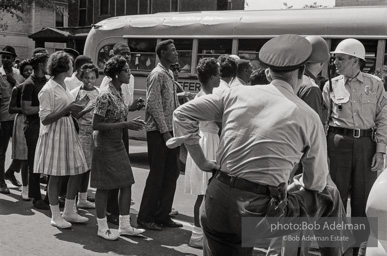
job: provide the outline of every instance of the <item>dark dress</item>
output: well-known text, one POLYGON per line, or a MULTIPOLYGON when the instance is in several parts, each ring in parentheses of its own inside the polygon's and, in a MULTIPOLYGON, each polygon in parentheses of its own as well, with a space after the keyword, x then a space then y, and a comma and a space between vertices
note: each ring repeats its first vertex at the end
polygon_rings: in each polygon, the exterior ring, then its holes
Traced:
MULTIPOLYGON (((111 129, 113 130, 99 131, 94 131, 94 145, 91 169, 91 187, 99 189, 114 189, 131 186, 134 182, 134 178, 127 152, 126 152, 122 138, 122 133, 123 129, 111 129)), ((97 98, 94 113, 96 115, 102 116, 105 123, 116 123, 125 121, 128 113, 128 107, 124 102, 121 93, 116 90, 112 84, 109 84, 109 87, 101 92, 97 98)))

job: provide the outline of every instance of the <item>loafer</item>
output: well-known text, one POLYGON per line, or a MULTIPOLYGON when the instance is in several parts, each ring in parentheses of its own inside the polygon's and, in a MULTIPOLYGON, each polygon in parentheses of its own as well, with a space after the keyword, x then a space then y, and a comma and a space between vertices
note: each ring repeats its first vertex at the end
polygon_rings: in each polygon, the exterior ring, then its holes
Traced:
POLYGON ((13 172, 11 175, 10 173, 6 172, 4 175, 4 177, 5 179, 10 181, 14 186, 21 187, 22 185, 16 178, 13 172))
POLYGON ((119 227, 119 235, 124 235, 138 237, 145 237, 141 234, 146 231, 143 229, 139 229, 131 226, 128 226, 124 227, 119 227))
POLYGON ((110 229, 105 230, 107 231, 102 231, 98 229, 98 231, 97 235, 107 240, 113 241, 118 239, 119 236, 116 234, 111 232, 110 229))
POLYGON ((87 196, 87 201, 94 203, 95 202, 95 198, 90 196, 87 196))
POLYGON ((138 219, 137 220, 137 224, 141 227, 148 230, 161 231, 162 231, 162 227, 157 224, 153 222, 144 222, 138 219))
POLYGON ((183 227, 183 225, 174 221, 170 219, 169 220, 165 222, 157 223, 158 224, 164 227, 169 227, 174 228, 183 227))
POLYGON ((82 216, 75 212, 71 212, 73 213, 67 214, 63 213, 62 218, 63 216, 63 219, 70 223, 84 223, 88 222, 88 218, 82 216))
POLYGON ((171 212, 168 214, 171 216, 175 216, 179 214, 179 212, 173 208, 172 208, 171 212))
POLYGON ((189 246, 194 248, 203 249, 203 236, 199 237, 201 238, 193 238, 191 237, 188 244, 189 246))
POLYGON ((95 203, 91 202, 86 200, 87 201, 81 201, 83 202, 78 201, 77 206, 78 208, 85 209, 95 209, 95 203))
POLYGON ((33 204, 35 207, 36 208, 42 210, 50 210, 50 208, 48 204, 42 199, 38 199, 40 200, 33 200, 33 204))
POLYGON ((1 183, 3 184, 0 184, 0 193, 5 194, 10 194, 10 192, 6 184, 5 183, 1 183))

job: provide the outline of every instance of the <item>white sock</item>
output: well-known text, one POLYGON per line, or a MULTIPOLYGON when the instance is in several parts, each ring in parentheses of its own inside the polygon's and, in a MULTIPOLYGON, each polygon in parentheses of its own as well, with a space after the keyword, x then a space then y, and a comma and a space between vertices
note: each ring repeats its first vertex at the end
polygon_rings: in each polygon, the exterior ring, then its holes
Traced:
POLYGON ((199 227, 193 226, 192 231, 192 233, 191 238, 196 239, 200 239, 203 235, 203 231, 201 227, 199 227))
POLYGON ((79 192, 78 195, 78 202, 86 202, 87 200, 87 192, 82 192, 84 193, 79 192))
POLYGON ((107 218, 106 217, 101 219, 97 218, 98 229, 103 232, 103 233, 109 229, 107 222, 107 218))
POLYGON ((59 219, 60 217, 61 219, 61 212, 60 214, 59 204, 55 205, 50 205, 50 207, 52 215, 52 220, 55 221, 59 219))
POLYGON ((73 213, 74 212, 75 200, 76 199, 67 199, 66 197, 65 201, 65 205, 63 214, 65 215, 69 215, 73 213))
POLYGON ((129 227, 131 226, 130 222, 130 218, 129 215, 119 215, 119 227, 122 228, 130 226, 129 227))
POLYGON ((27 185, 28 186, 23 186, 22 188, 22 192, 27 192, 28 194, 28 190, 29 186, 27 185))

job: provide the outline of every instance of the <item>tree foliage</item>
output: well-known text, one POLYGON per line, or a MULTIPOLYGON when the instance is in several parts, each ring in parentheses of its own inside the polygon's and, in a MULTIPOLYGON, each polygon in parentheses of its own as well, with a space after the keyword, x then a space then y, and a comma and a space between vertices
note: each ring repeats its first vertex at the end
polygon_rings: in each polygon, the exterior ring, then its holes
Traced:
POLYGON ((327 6, 324 6, 320 4, 317 4, 317 2, 313 2, 315 3, 309 5, 307 4, 304 5, 303 8, 327 8, 327 6))

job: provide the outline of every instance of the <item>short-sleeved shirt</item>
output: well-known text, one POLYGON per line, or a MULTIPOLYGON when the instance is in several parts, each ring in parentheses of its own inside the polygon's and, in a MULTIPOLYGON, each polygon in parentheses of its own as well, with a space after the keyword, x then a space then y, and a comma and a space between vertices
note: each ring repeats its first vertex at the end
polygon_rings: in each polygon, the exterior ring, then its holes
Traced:
MULTIPOLYGON (((89 106, 93 105, 96 101, 97 98, 99 94, 99 91, 95 86, 93 90, 86 90, 82 88, 82 86, 71 91, 71 92, 77 101, 78 100, 82 98, 87 95, 89 95, 88 96, 90 100, 85 109, 89 108, 89 106)), ((94 112, 90 111, 78 119, 78 124, 91 126, 92 125, 93 113, 94 112)))
POLYGON ((94 110, 94 114, 104 117, 103 121, 107 123, 116 123, 125 121, 128 113, 128 107, 125 103, 121 92, 117 91, 115 87, 109 82, 109 87, 101 91, 96 100, 96 105, 94 110))
MULTIPOLYGON (((13 121, 15 117, 15 114, 10 114, 9 111, 9 103, 11 98, 13 86, 7 80, 6 74, 4 69, 2 66, 0 69, 0 121, 13 121)), ((24 79, 20 74, 18 69, 13 68, 12 75, 14 79, 15 79, 17 84, 16 85, 21 83, 25 80, 24 79)))
MULTIPOLYGON (((31 101, 31 106, 35 107, 39 106, 39 102, 38 95, 41 90, 46 83, 48 78, 44 77, 40 78, 35 76, 36 75, 31 75, 23 84, 21 99, 23 101, 31 101)), ((26 115, 27 121, 30 123, 38 122, 39 120, 39 113, 31 115, 26 115)))

